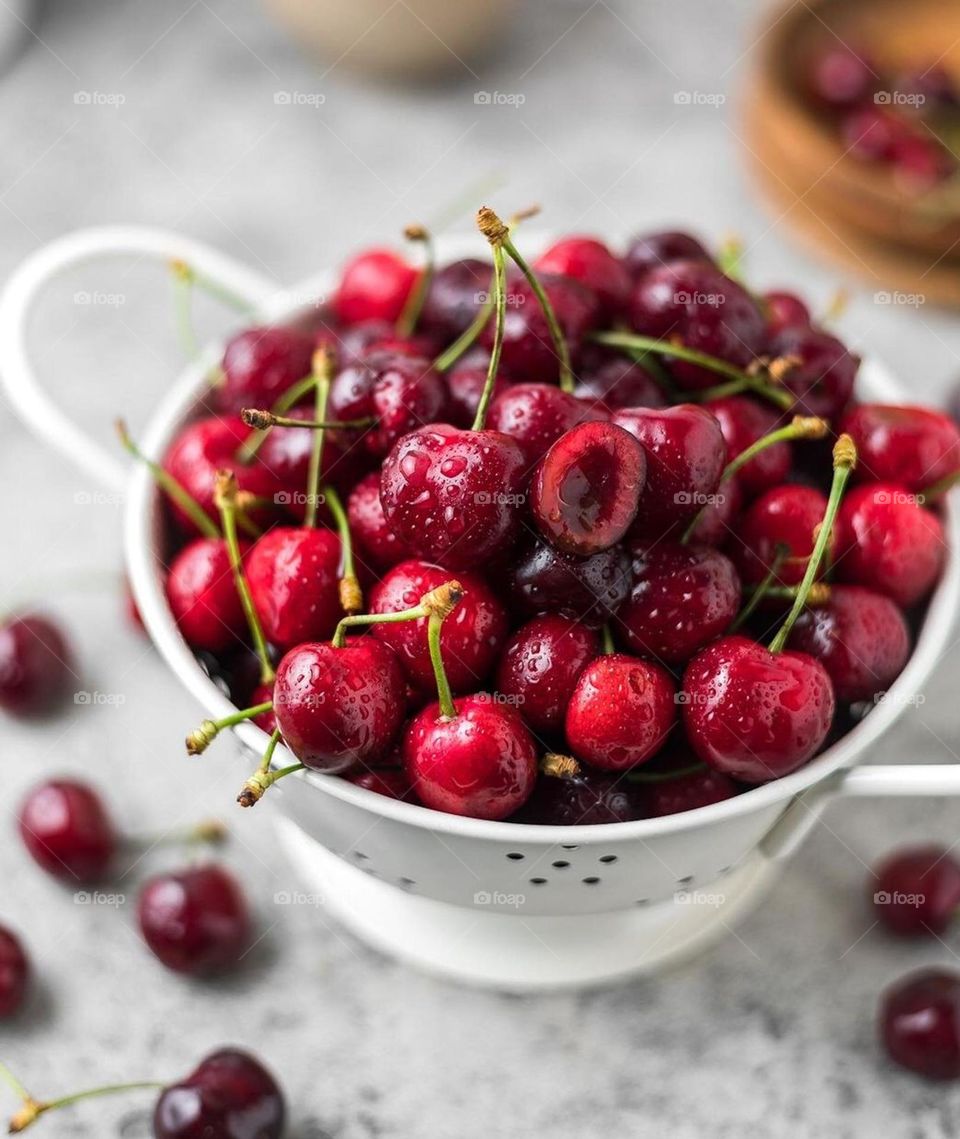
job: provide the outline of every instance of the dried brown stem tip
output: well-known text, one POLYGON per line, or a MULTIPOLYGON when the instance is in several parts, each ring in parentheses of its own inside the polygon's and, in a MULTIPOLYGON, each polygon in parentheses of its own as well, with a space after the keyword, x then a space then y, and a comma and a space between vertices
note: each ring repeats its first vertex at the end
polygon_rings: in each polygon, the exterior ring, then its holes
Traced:
POLYGON ((335 366, 335 358, 332 351, 326 346, 322 346, 314 352, 311 362, 311 366, 313 375, 319 377, 329 377, 335 366))
POLYGON ((570 778, 577 776, 580 772, 580 765, 573 757, 554 753, 547 753, 543 758, 540 765, 541 772, 549 777, 570 778))
POLYGON ((32 1099, 27 1099, 9 1121, 8 1134, 16 1134, 25 1130, 34 1123, 45 1109, 44 1105, 32 1099))
POLYGON ((824 582, 814 582, 811 586, 805 603, 807 607, 821 607, 825 605, 830 601, 831 591, 829 584, 824 582))
POLYGON ((845 468, 852 471, 856 466, 858 457, 855 444, 851 436, 843 433, 838 439, 833 450, 833 459, 835 468, 845 468))
POLYGON ((542 209, 538 204, 534 204, 511 215, 509 222, 511 228, 522 222, 538 215, 542 209))
POLYGON ((174 258, 169 261, 169 266, 174 276, 183 281, 192 281, 194 277, 194 273, 190 265, 184 260, 178 258, 174 258))
POLYGON ((463 597, 464 591, 461 583, 455 580, 451 580, 423 595, 420 600, 420 605, 426 612, 428 616, 435 616, 444 618, 453 610, 463 597))
POLYGON ((802 433, 802 437, 808 439, 817 439, 824 438, 828 432, 830 426, 826 420, 816 417, 795 416, 792 421, 792 425, 802 433))
POLYGON ((259 777, 260 773, 256 773, 247 780, 237 797, 237 801, 240 806, 246 808, 254 806, 264 795, 266 788, 261 781, 259 777))
POLYGON ((412 241, 428 241, 430 236, 428 230, 423 225, 414 223, 406 226, 403 231, 406 239, 412 241))
POLYGON ((186 738, 186 749, 188 754, 193 756, 202 754, 219 733, 219 728, 214 721, 206 719, 193 731, 186 738))
POLYGON ((770 380, 776 383, 781 383, 786 377, 801 361, 799 357, 791 355, 784 355, 786 356, 777 357, 769 361, 766 366, 766 373, 770 380))
POLYGON ((232 470, 221 469, 216 472, 214 486, 214 499, 216 506, 220 509, 235 507, 238 488, 236 476, 232 470))
POLYGON ((246 425, 258 429, 265 429, 272 426, 276 418, 269 410, 262 409, 245 408, 241 410, 241 418, 246 425))
POLYGON ((364 606, 363 593, 359 581, 355 575, 349 574, 341 578, 338 585, 340 603, 345 613, 352 615, 362 613, 364 606))
POLYGON ((476 217, 477 226, 481 233, 491 245, 500 245, 509 235, 509 229, 491 208, 484 206, 478 210, 476 217))

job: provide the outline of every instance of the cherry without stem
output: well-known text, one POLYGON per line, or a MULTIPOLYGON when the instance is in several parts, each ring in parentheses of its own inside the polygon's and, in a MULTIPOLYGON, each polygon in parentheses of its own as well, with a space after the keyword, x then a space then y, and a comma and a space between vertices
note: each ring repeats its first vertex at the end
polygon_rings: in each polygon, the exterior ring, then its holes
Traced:
POLYGON ((591 771, 582 767, 569 757, 549 755, 542 765, 534 790, 522 808, 511 818, 512 822, 537 825, 566 826, 604 824, 632 821, 642 816, 640 800, 631 786, 620 777, 591 771))
POLYGON ((217 391, 218 401, 223 410, 234 413, 247 406, 269 406, 293 385, 310 374, 313 343, 312 337, 303 331, 291 326, 269 326, 246 329, 233 337, 227 343, 222 362, 223 379, 217 391))
POLYGON ((711 264, 712 258, 700 241, 686 233, 678 231, 662 231, 636 237, 629 244, 624 259, 628 270, 635 280, 643 276, 651 270, 678 261, 701 261, 711 264))
POLYGON ((388 570, 409 556, 409 551, 386 521, 380 495, 380 474, 375 470, 356 483, 347 503, 347 511, 351 533, 363 556, 380 572, 388 570))
POLYGON ((950 1080, 960 1078, 960 973, 939 969, 920 969, 906 976, 888 988, 881 1001, 878 1026, 882 1042, 890 1058, 900 1066, 932 1080, 950 1080))
POLYGON ((30 791, 21 805, 18 820, 20 834, 26 848, 36 863, 50 875, 69 884, 90 884, 102 880, 109 870, 119 844, 118 835, 98 792, 88 784, 68 778, 46 780, 30 791))
POLYGON ((918 492, 949 477, 960 469, 960 431, 948 415, 929 408, 863 404, 846 413, 841 424, 841 430, 851 435, 856 443, 860 460, 855 477, 857 481, 876 481, 897 484, 912 492, 918 492))
POLYGON ((900 936, 939 936, 944 934, 957 917, 960 906, 960 864, 945 846, 925 845, 895 851, 877 867, 870 881, 870 894, 875 918, 888 930, 900 936))
POLYGON ((567 236, 554 243, 535 260, 534 267, 540 273, 570 278, 590 289, 598 297, 602 318, 609 323, 616 319, 624 309, 631 286, 631 278, 625 267, 603 242, 591 237, 579 236, 567 236))
POLYGON ((69 690, 71 681, 75 677, 72 652, 65 635, 51 619, 36 614, 9 617, 0 624, 0 708, 15 716, 28 717, 41 716, 53 710, 69 690))
POLYGON ((27 991, 30 975, 29 961, 19 939, 9 930, 0 925, 0 1020, 12 1016, 20 1009, 27 991))
POLYGON ((380 320, 392 323, 399 318, 417 279, 418 272, 398 255, 388 249, 372 249, 361 252, 349 261, 343 270, 334 302, 334 310, 338 319, 347 326, 364 321, 380 320))
MULTIPOLYGON (((234 584, 230 556, 226 543, 223 539, 196 538, 180 550, 170 565, 165 585, 167 600, 174 618, 183 637, 192 648, 221 653, 236 646, 243 639, 245 624, 243 607, 234 584)), ((241 543, 241 553, 247 553, 249 543, 241 543)))
POLYGON ((512 605, 522 613, 531 616, 546 611, 560 614, 578 621, 590 628, 600 628, 617 612, 630 592, 631 576, 629 556, 622 547, 616 546, 585 558, 565 554, 541 539, 527 539, 519 551, 510 570, 507 595, 512 605))

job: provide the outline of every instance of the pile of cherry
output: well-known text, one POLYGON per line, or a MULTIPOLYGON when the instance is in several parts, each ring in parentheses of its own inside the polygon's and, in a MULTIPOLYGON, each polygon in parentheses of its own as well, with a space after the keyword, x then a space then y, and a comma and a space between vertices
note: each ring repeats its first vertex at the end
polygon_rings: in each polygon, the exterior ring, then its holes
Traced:
POLYGON ((832 120, 850 153, 865 161, 885 165, 907 192, 917 193, 936 187, 957 175, 956 140, 960 119, 960 83, 940 62, 895 74, 886 74, 862 47, 832 39, 817 50, 806 63, 800 81, 814 105, 832 120))

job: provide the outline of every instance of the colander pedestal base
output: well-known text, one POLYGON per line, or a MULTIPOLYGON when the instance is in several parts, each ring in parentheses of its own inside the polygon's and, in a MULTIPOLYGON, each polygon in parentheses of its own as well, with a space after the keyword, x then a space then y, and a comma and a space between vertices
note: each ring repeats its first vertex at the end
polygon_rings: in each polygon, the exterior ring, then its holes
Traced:
POLYGON ((667 901, 624 911, 556 917, 477 911, 410 894, 366 874, 331 853, 310 838, 291 820, 278 816, 278 837, 308 890, 321 896, 326 910, 365 943, 418 969, 466 984, 513 992, 529 992, 595 986, 664 969, 700 952, 722 937, 760 901, 776 874, 776 864, 756 853, 712 887, 704 885, 686 901, 667 901))

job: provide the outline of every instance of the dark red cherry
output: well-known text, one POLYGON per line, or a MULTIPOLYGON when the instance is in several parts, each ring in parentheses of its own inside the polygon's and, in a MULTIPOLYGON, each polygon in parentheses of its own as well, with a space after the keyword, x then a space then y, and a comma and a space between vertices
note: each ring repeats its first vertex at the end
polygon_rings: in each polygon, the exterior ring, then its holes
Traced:
POLYGON ((22 1004, 28 987, 31 970, 27 956, 18 938, 11 931, 0 925, 0 1020, 14 1015, 22 1004))
POLYGON ((722 546, 736 533, 743 506, 743 493, 736 475, 722 480, 714 494, 709 497, 690 535, 689 541, 699 545, 722 546))
POLYGON ((400 437, 424 424, 443 420, 447 410, 447 388, 443 379, 424 358, 375 351, 338 372, 331 385, 328 406, 329 418, 341 420, 374 418, 374 425, 365 429, 336 432, 347 447, 358 441, 374 456, 383 457, 400 437))
POLYGON ((25 614, 21 616, 11 616, 0 622, 0 707, 12 715, 28 717, 41 715, 52 710, 67 693, 76 677, 72 651, 63 633, 51 619, 39 615, 25 614))
MULTIPOLYGON (((724 774, 709 768, 677 774, 643 787, 643 804, 650 817, 660 817, 697 809, 733 798, 738 792, 736 784, 724 774)), ((685 765, 690 766, 692 757, 688 753, 685 765)))
POLYGON ((912 97, 912 102, 919 110, 956 108, 960 103, 960 89, 952 72, 944 64, 936 63, 929 66, 923 64, 918 68, 909 70, 897 76, 894 89, 905 97, 912 97))
MULTIPOLYGON (((628 316, 631 327, 638 333, 659 338, 676 337, 685 347, 703 352, 740 367, 745 367, 762 352, 766 323, 756 301, 744 288, 723 274, 716 266, 700 261, 675 261, 652 269, 637 280, 630 297, 628 316)), ((691 363, 667 358, 665 362, 678 384, 685 389, 692 390, 714 387, 719 381, 716 372, 691 363)))
MULTIPOLYGON (((743 515, 730 542, 730 553, 744 581, 753 585, 761 582, 777 559, 779 547, 785 547, 786 554, 776 571, 779 584, 796 585, 802 580, 814 545, 817 528, 823 520, 827 504, 826 498, 814 488, 791 484, 772 488, 755 501, 743 515)), ((837 548, 835 534, 830 549, 837 548)))
POLYGON ((471 325, 490 293, 492 277, 491 262, 473 258, 468 258, 449 263, 436 269, 432 276, 418 322, 418 329, 431 335, 442 345, 450 344, 471 325))
POLYGON ((334 303, 335 316, 346 326, 369 320, 396 321, 400 315, 419 273, 398 255, 388 249, 370 249, 360 253, 350 260, 343 269, 334 303))
POLYGON ((117 832, 97 791, 89 785, 73 779, 61 778, 48 780, 32 788, 21 805, 18 822, 21 839, 36 863, 49 874, 69 884, 88 884, 102 880, 108 871, 119 844, 117 832))
POLYGON ((575 621, 557 614, 542 614, 524 625, 517 631, 506 646, 497 669, 496 691, 515 706, 534 733, 551 736, 562 733, 566 709, 582 669, 599 653, 599 641, 595 632, 575 621))
MULTIPOLYGON (((458 579, 463 588, 462 600, 443 622, 440 636, 441 652, 449 684, 454 692, 476 691, 490 673, 502 649, 509 627, 506 611, 479 574, 460 572, 458 579)), ((449 581, 451 574, 441 566, 409 559, 392 568, 374 588, 370 597, 370 611, 379 615, 416 607, 423 595, 449 581)), ((417 620, 373 625, 371 633, 395 652, 412 684, 421 691, 435 691, 435 678, 429 655, 426 617, 417 620)))
POLYGON ((830 41, 817 49, 807 62, 804 75, 804 86, 813 99, 824 107, 833 110, 852 107, 861 103, 870 96, 879 80, 867 55, 858 48, 831 36, 830 41))
MULTIPOLYGON (((305 492, 313 443, 313 432, 304 428, 275 426, 268 431, 258 451, 257 461, 275 479, 279 489, 274 492, 275 500, 286 512, 302 522, 307 504, 305 492)), ((322 454, 321 483, 328 483, 341 492, 347 492, 369 468, 371 459, 364 448, 353 446, 350 440, 341 440, 339 432, 327 431, 322 454)), ((313 406, 298 406, 286 413, 286 417, 308 421, 316 419, 313 406)))
POLYGON ((251 922, 246 901, 239 884, 227 870, 217 864, 207 864, 155 876, 145 883, 138 897, 138 923, 147 945, 165 967, 179 973, 199 975, 222 971, 237 964, 250 946, 251 922))
POLYGON ((408 555, 405 545, 395 534, 386 521, 380 497, 380 471, 373 471, 357 483, 350 495, 347 505, 348 518, 352 537, 361 558, 379 572, 383 572, 405 559, 408 555))
POLYGON ((768 333, 772 334, 788 327, 809 327, 812 319, 807 305, 793 293, 784 291, 768 291, 762 295, 762 303, 766 318, 768 333))
POLYGON ((556 242, 537 258, 533 266, 538 273, 570 278, 589 288, 599 299, 603 319, 608 323, 617 317, 624 308, 631 286, 631 278, 623 264, 604 243, 592 237, 578 236, 567 236, 556 242))
POLYGON ((939 936, 946 933, 960 911, 960 863, 945 846, 925 845, 901 849, 888 856, 876 869, 869 884, 874 916, 889 931, 902 936, 939 936))
MULTIPOLYGON (((486 362, 474 363, 459 363, 447 374, 448 398, 448 405, 451 423, 458 427, 467 428, 472 426, 486 382, 488 368, 486 362)), ((494 400, 511 386, 511 381, 499 374, 494 382, 493 395, 494 400)))
POLYGON ((403 770, 394 768, 377 768, 350 774, 345 776, 351 783, 386 797, 402 801, 416 802, 416 796, 411 788, 406 774, 403 770))
POLYGON ((545 541, 528 538, 522 546, 511 569, 507 594, 512 604, 522 613, 530 615, 546 611, 562 614, 591 628, 598 628, 606 623, 618 610, 629 593, 631 580, 630 559, 622 547, 614 547, 585 558, 564 554, 545 541))
POLYGON ((511 549, 520 525, 520 507, 525 491, 525 461, 522 449, 514 439, 499 432, 463 430, 444 424, 431 424, 401 438, 382 464, 381 499, 388 523, 410 550, 426 559, 438 561, 452 570, 482 563, 511 549))
POLYGON ((358 763, 373 764, 387 755, 404 718, 406 702, 406 681, 397 656, 386 644, 369 635, 350 639, 342 649, 327 643, 307 643, 290 650, 278 665, 274 689, 274 701, 277 724, 287 745, 305 766, 327 773, 341 772, 358 763))
POLYGON ((286 1112, 283 1093, 269 1072, 250 1054, 233 1048, 219 1050, 206 1058, 186 1080, 163 1089, 154 1111, 153 1129, 156 1139, 280 1139, 284 1132, 286 1112))
MULTIPOLYGON (((526 279, 514 277, 508 282, 503 344, 500 366, 503 373, 516 382, 556 383, 559 377, 559 362, 545 317, 535 294, 526 279)), ((596 295, 577 282, 563 277, 550 277, 543 275, 541 284, 553 308, 563 336, 574 359, 586 334, 598 326, 599 307, 596 295)), ((479 339, 485 349, 493 345, 495 321, 490 320, 479 339)))
POLYGON ((843 417, 839 430, 850 434, 857 446, 858 462, 853 477, 859 481, 875 481, 899 484, 916 493, 960 469, 960 433, 949 415, 929 408, 871 404, 863 404, 853 408, 843 417))
POLYGON ((624 259, 626 267, 636 281, 650 270, 677 261, 703 261, 710 264, 712 257, 697 239, 686 233, 674 231, 663 231, 636 237, 629 244, 624 259))
POLYGON ((631 547, 633 558, 633 584, 630 596, 618 613, 615 629, 637 655, 670 665, 683 664, 708 642, 724 633, 736 616, 741 604, 740 579, 729 558, 713 548, 666 541, 649 545, 635 544, 631 547))
MULTIPOLYGON (((708 402, 704 405, 719 422, 727 448, 728 461, 731 461, 762 437, 783 426, 784 421, 771 407, 746 396, 732 396, 708 402)), ((785 481, 790 472, 792 464, 792 450, 789 442, 783 441, 765 448, 738 471, 736 477, 747 498, 752 498, 769 488, 785 481)))
POLYGON ((624 536, 634 519, 644 489, 647 463, 644 449, 628 431, 607 422, 588 422, 572 428, 555 441, 535 469, 530 487, 530 506, 534 522, 550 543, 566 553, 586 557, 614 546, 624 536))
POLYGON ((895 138, 890 149, 889 158, 896 183, 907 193, 916 194, 928 191, 951 177, 956 172, 956 160, 952 152, 931 135, 909 135, 895 138))
POLYGON ((782 383, 795 400, 793 413, 832 420, 837 418, 849 403, 861 358, 851 352, 835 337, 817 328, 791 326, 781 330, 768 340, 767 353, 775 357, 790 357, 793 361, 784 374, 782 383))
POLYGON ((835 701, 831 680, 821 664, 806 654, 790 651, 776 653, 742 636, 727 636, 704 648, 689 664, 684 674, 681 697, 685 729, 690 745, 704 762, 721 773, 748 783, 762 783, 791 773, 812 758, 823 744, 833 720, 835 701))
POLYGON ((438 351, 439 346, 432 338, 424 335, 401 337, 396 334, 394 321, 368 320, 345 328, 328 324, 316 332, 314 345, 315 349, 326 348, 340 367, 345 367, 369 353, 383 351, 395 354, 418 356, 430 358, 438 351))
POLYGON ((570 751, 579 759, 601 770, 622 771, 645 762, 663 747, 676 721, 675 686, 669 674, 661 666, 621 653, 598 657, 582 671, 566 711, 565 730, 570 751))
MULTIPOLYGON (((196 538, 183 547, 171 563, 165 586, 168 604, 183 637, 192 648, 220 652, 235 646, 244 639, 246 627, 244 613, 232 572, 227 544, 223 539, 196 538)), ((240 543, 244 554, 248 548, 248 543, 240 543)))
POLYGON ((890 483, 878 483, 853 488, 844 498, 837 519, 836 575, 842 581, 865 586, 891 597, 901 608, 909 608, 927 595, 938 579, 945 555, 945 543, 942 526, 937 516, 917 503, 916 497, 900 486, 890 483))
POLYGON ((614 413, 612 422, 630 432, 643 446, 647 459, 646 480, 631 533, 637 537, 655 539, 681 529, 708 503, 717 489, 727 458, 726 446, 719 422, 708 410, 691 404, 681 404, 668 408, 623 408, 614 413))
POLYGON ((912 128, 904 117, 889 107, 869 104, 852 109, 841 121, 841 134, 849 152, 859 158, 870 161, 885 161, 891 158, 898 141, 911 136, 912 128))
POLYGON ((246 329, 227 341, 222 362, 223 380, 217 391, 218 401, 222 409, 229 412, 238 412, 245 407, 268 408, 291 386, 310 374, 314 348, 313 337, 301 330, 288 326, 267 326, 246 329))
POLYGON ((537 776, 536 747, 518 712, 487 694, 460 696, 456 702, 457 715, 451 718, 441 716, 439 703, 429 704, 410 721, 403 740, 404 766, 415 792, 425 806, 452 814, 490 820, 504 819, 515 812, 529 797, 537 776))
POLYGON ((889 597, 858 586, 831 586, 829 598, 825 604, 806 608, 799 616, 789 638, 790 647, 813 656, 821 662, 832 680, 837 700, 843 702, 869 700, 886 691, 903 669, 910 653, 910 636, 903 614, 889 597))
POLYGON ((603 824, 632 821, 642 817, 641 802, 631 785, 620 776, 603 774, 581 768, 576 774, 540 774, 532 793, 522 808, 511 818, 512 822, 536 825, 565 826, 603 824))
POLYGON ((886 989, 881 1002, 878 1027, 883 1044, 890 1058, 902 1067, 932 1080, 951 1080, 960 1077, 960 974, 951 971, 929 968, 911 973, 886 989))
POLYGON ((306 641, 328 639, 332 634, 342 614, 339 596, 341 545, 338 535, 330 530, 296 527, 274 527, 256 541, 244 559, 245 571, 251 596, 267 640, 281 649, 287 649, 306 641))
POLYGON ((487 422, 488 428, 511 436, 521 445, 530 472, 551 445, 567 432, 579 424, 607 419, 605 411, 553 385, 530 383, 518 383, 506 388, 491 401, 487 422))
MULTIPOLYGON (((274 687, 273 682, 262 682, 253 689, 243 706, 250 707, 274 700, 274 687)), ((275 710, 270 710, 252 717, 252 721, 270 735, 277 727, 275 710)))
POLYGON ((642 363, 633 361, 623 356, 586 350, 578 370, 578 380, 575 393, 583 402, 598 404, 600 409, 608 409, 626 407, 664 407, 667 402, 662 388, 651 373, 642 363))

